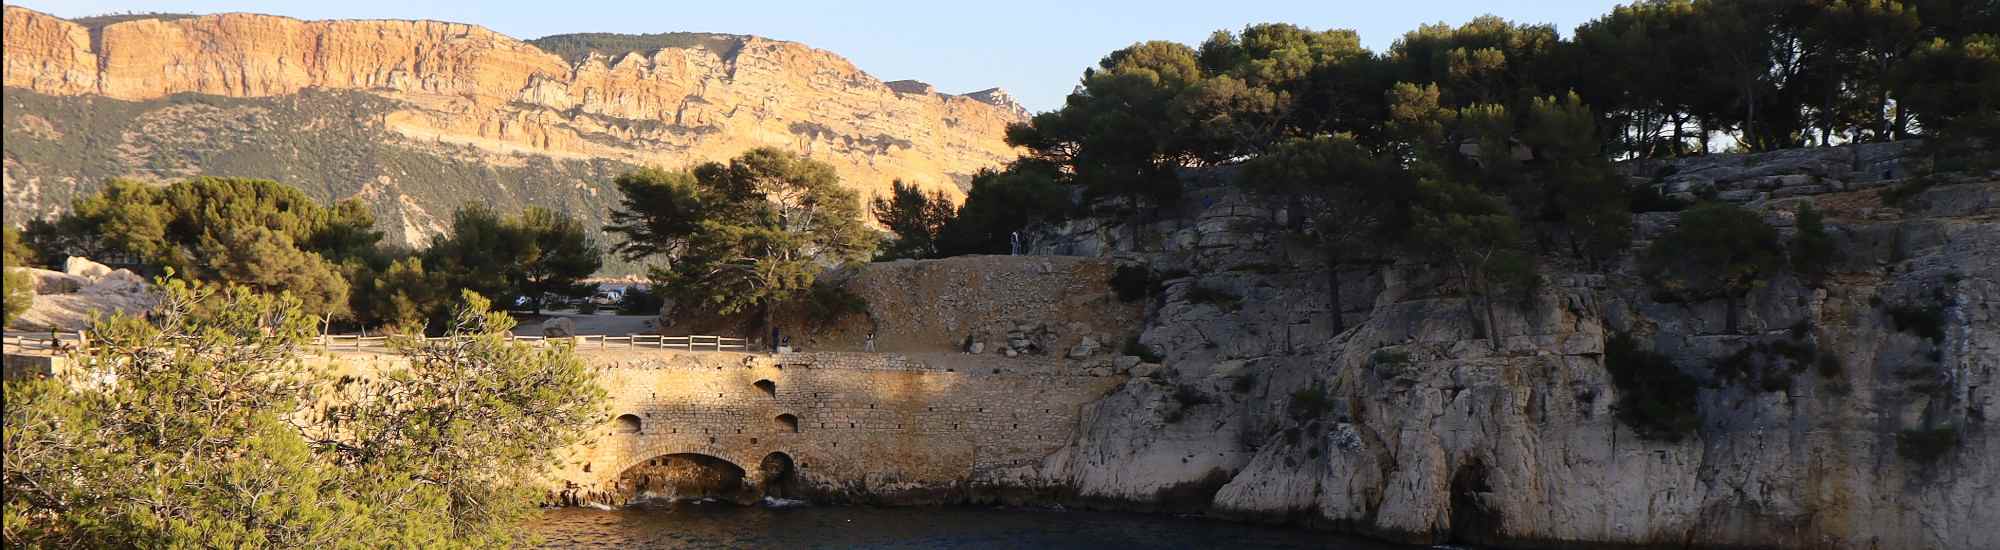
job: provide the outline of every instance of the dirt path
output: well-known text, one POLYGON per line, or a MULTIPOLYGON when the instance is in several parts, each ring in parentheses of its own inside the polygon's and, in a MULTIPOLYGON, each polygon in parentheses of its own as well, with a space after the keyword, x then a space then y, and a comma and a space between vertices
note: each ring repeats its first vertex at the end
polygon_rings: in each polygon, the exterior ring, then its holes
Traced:
POLYGON ((600 335, 621 336, 629 334, 656 334, 657 317, 648 315, 586 315, 563 312, 547 312, 540 316, 526 315, 517 316, 518 323, 513 332, 518 336, 542 336, 542 323, 550 318, 570 318, 575 324, 577 335, 600 335))

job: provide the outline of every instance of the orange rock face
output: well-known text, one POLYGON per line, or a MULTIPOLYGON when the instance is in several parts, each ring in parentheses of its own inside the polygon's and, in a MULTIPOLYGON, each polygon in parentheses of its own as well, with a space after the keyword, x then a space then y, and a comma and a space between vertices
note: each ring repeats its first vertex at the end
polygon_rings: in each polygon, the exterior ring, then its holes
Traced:
POLYGON ((561 159, 607 159, 672 168, 730 157, 758 145, 793 149, 838 167, 844 181, 866 196, 885 192, 893 178, 959 194, 952 181, 1017 156, 1003 141, 1005 125, 1023 120, 1025 114, 997 91, 960 96, 931 93, 900 93, 835 54, 794 43, 745 36, 731 52, 692 46, 609 58, 594 55, 576 64, 480 26, 432 21, 308 21, 254 14, 226 14, 167 20, 151 19, 119 22, 93 28, 11 5, 5 8, 5 86, 59 96, 95 96, 144 101, 188 92, 233 97, 280 97, 311 89, 360 91, 396 100, 401 107, 382 115, 381 125, 413 143, 464 145, 498 158, 526 153, 561 159))

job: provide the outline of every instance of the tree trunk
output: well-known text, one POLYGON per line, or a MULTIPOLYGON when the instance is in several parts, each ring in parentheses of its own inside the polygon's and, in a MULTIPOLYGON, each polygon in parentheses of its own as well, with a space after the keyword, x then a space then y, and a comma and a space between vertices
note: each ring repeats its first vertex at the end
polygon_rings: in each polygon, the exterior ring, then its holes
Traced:
POLYGON ((1731 292, 1726 294, 1725 300, 1726 314, 1726 332, 1730 334, 1736 334, 1739 322, 1738 317, 1738 313, 1740 297, 1737 293, 1731 292))
POLYGON ((1891 140, 1897 140, 1904 139, 1908 133, 1908 126, 1909 122, 1907 109, 1903 108, 1899 101, 1892 132, 1891 140))
POLYGON ((1339 254, 1335 252, 1328 252, 1327 259, 1328 278, 1330 287, 1329 307, 1332 326, 1332 334, 1337 335, 1344 332, 1344 325, 1342 301, 1342 289, 1339 268, 1339 254))
POLYGON ((1495 352, 1499 351, 1501 347, 1497 333, 1497 324, 1492 297, 1489 286, 1482 275, 1480 282, 1480 292, 1485 311, 1485 328, 1486 336, 1495 352))
POLYGON ((1892 139, 1892 121, 1886 112, 1889 101, 1888 86, 1883 86, 1878 93, 1876 107, 1873 114, 1879 122, 1880 133, 1876 137, 1876 141, 1887 141, 1892 139))
POLYGON ((1469 270, 1462 267, 1458 270, 1464 281, 1466 294, 1463 301, 1466 319, 1472 328, 1472 338, 1477 339, 1486 337, 1487 331, 1480 321, 1480 317, 1473 306, 1473 295, 1477 293, 1475 280, 1469 270))
POLYGON ((769 332, 772 336, 772 341, 769 343, 771 351, 776 352, 779 348, 781 334, 776 329, 774 318, 774 311, 769 299, 767 299, 761 305, 763 330, 769 332))
POLYGON ((1750 83, 1746 83, 1744 87, 1745 120, 1744 127, 1744 137, 1749 150, 1754 152, 1761 150, 1756 132, 1756 118, 1754 80, 1750 83))
POLYGON ((1711 144, 1710 132, 1712 131, 1705 117, 1697 128, 1700 130, 1699 144, 1700 143, 1699 155, 1707 155, 1711 144))
POLYGON ((1677 113, 1671 116, 1674 122, 1673 137, 1673 143, 1671 156, 1675 158, 1682 156, 1682 151, 1684 147, 1684 134, 1685 116, 1681 114, 1677 113))

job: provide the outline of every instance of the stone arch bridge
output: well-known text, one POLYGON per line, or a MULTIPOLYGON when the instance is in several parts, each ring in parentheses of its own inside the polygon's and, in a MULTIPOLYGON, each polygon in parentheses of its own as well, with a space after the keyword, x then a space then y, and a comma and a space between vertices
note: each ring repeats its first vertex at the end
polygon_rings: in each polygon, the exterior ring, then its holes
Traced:
POLYGON ((600 369, 599 380, 610 396, 607 420, 590 433, 590 440, 568 451, 553 480, 559 502, 623 504, 645 497, 662 496, 661 481, 690 482, 741 501, 767 495, 809 496, 816 499, 917 503, 963 499, 982 485, 1030 485, 1043 459, 1069 442, 1084 406, 1111 391, 1123 377, 1087 375, 1063 361, 945 353, 914 355, 855 353, 763 354, 627 349, 579 352, 600 369))

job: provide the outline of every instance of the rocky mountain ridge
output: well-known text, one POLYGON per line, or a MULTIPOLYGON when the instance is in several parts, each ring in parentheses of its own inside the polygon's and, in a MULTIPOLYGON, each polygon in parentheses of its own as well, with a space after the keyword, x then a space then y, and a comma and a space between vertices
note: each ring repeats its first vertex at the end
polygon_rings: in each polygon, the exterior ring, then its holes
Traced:
POLYGON ((610 174, 632 165, 680 166, 726 158, 758 145, 790 148, 837 166, 845 182, 866 195, 884 192, 895 178, 956 194, 972 173, 1015 157, 1003 138, 1005 126, 1025 119, 1020 108, 994 89, 962 95, 900 92, 831 52, 757 36, 699 35, 682 46, 610 56, 588 51, 576 62, 478 26, 434 21, 314 21, 241 13, 174 18, 131 18, 90 27, 10 5, 5 8, 6 182, 8 216, 46 214, 110 177, 168 180, 195 173, 273 178, 294 182, 327 199, 363 196, 391 224, 394 235, 413 244, 438 231, 454 206, 468 200, 533 203, 586 212, 601 220, 610 174), (391 169, 378 167, 383 157, 417 157, 391 169), (81 160, 48 154, 42 149, 66 150, 81 160), (422 190, 441 180, 457 189, 422 190))

